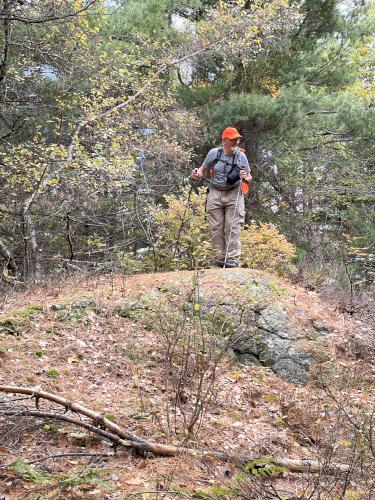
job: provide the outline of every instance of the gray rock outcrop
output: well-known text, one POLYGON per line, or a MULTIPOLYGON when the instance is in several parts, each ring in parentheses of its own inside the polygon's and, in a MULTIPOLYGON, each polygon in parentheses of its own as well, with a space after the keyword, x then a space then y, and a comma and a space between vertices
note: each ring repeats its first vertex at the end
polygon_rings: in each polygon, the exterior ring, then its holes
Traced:
POLYGON ((218 304, 217 297, 203 297, 204 308, 207 313, 219 307, 223 313, 230 317, 236 335, 236 339, 232 348, 234 356, 242 363, 249 364, 255 364, 269 367, 279 376, 294 383, 303 385, 308 381, 310 368, 314 360, 312 352, 301 346, 301 336, 291 327, 288 317, 288 313, 277 300, 278 291, 273 290, 271 284, 264 279, 255 281, 250 277, 246 277, 238 273, 234 272, 223 275, 224 279, 237 282, 240 288, 247 291, 247 296, 243 301, 243 305, 237 304, 232 297, 223 297, 218 304))
MULTIPOLYGON (((141 312, 153 307, 160 312, 160 305, 168 295, 168 308, 190 314, 199 299, 199 314, 202 322, 206 322, 207 331, 214 331, 222 339, 223 347, 230 337, 230 353, 239 363, 254 364, 267 367, 282 378, 296 384, 305 385, 310 377, 310 370, 315 361, 323 356, 321 332, 327 332, 328 328, 318 321, 300 328, 296 322, 292 323, 282 298, 289 293, 270 277, 266 275, 255 275, 240 269, 229 272, 221 273, 205 282, 204 271, 200 279, 199 298, 186 295, 183 289, 166 286, 160 287, 141 297, 139 301, 126 303, 118 309, 118 313, 121 317, 136 319, 141 316, 148 317, 141 312)), ((147 325, 152 329, 155 325, 147 325)))

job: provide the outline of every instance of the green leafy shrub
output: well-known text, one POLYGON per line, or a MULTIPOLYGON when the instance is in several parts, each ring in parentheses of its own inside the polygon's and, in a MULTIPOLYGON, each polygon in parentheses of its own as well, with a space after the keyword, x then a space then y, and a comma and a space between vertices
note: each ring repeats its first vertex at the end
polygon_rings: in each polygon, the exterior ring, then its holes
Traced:
POLYGON ((60 483, 60 490, 63 491, 72 488, 76 486, 85 485, 97 485, 109 491, 113 491, 113 487, 107 482, 101 479, 101 476, 105 475, 109 472, 107 470, 89 470, 81 474, 63 479, 60 483))
POLYGON ((120 251, 117 253, 117 257, 120 269, 127 274, 134 274, 142 272, 150 271, 154 270, 154 265, 151 261, 149 254, 146 258, 139 260, 135 259, 133 253, 120 251))
POLYGON ((166 207, 161 206, 154 209, 152 214, 158 237, 155 247, 158 268, 165 270, 180 269, 185 269, 193 267, 195 263, 199 266, 206 266, 210 263, 212 252, 207 221, 205 215, 205 188, 200 188, 197 193, 191 192, 189 197, 190 188, 186 188, 178 195, 165 195, 166 207))
POLYGON ((288 470, 284 467, 275 465, 274 460, 270 457, 265 457, 263 458, 255 459, 247 464, 244 468, 244 472, 258 478, 263 477, 272 477, 288 470))
POLYGON ((191 497, 206 500, 228 500, 236 498, 244 498, 252 500, 276 498, 282 498, 278 496, 269 495, 269 492, 277 492, 272 487, 272 481, 283 473, 288 471, 287 468, 276 465, 272 457, 266 457, 253 460, 245 465, 240 473, 235 476, 226 486, 213 487, 202 490, 198 490, 191 494, 191 497), (267 486, 271 486, 269 489, 267 486))
POLYGON ((56 380, 59 374, 59 372, 55 369, 52 368, 52 369, 47 370, 46 375, 48 377, 54 380, 56 380))
POLYGON ((9 335, 13 335, 19 338, 25 330, 27 330, 30 325, 30 319, 34 316, 38 314, 43 311, 42 307, 34 305, 29 305, 28 307, 15 311, 11 316, 0 321, 0 333, 4 333, 9 335))
POLYGON ((10 335, 18 336, 22 334, 21 333, 19 321, 17 321, 13 319, 7 318, 9 319, 1 320, 0 323, 0 332, 10 335))
MULTIPOLYGON (((157 240, 153 251, 146 253, 142 260, 133 260, 129 254, 122 254, 123 267, 128 272, 152 271, 156 259, 156 269, 161 270, 188 269, 197 265, 201 267, 209 266, 212 261, 212 250, 211 241, 205 209, 205 203, 206 199, 205 188, 201 188, 196 192, 190 192, 190 188, 186 188, 178 195, 171 195, 165 196, 166 206, 158 206, 152 210, 151 215, 157 240)), ((245 227, 241 234, 242 254, 242 262, 244 266, 280 272, 284 271, 296 254, 296 248, 290 243, 286 239, 272 223, 261 223, 245 227)))
POLYGON ((39 484, 43 483, 46 479, 45 473, 31 465, 28 464, 21 458, 13 462, 11 465, 12 470, 24 480, 39 484))
POLYGON ((29 306, 16 312, 16 316, 23 319, 28 319, 41 312, 43 312, 43 308, 41 306, 33 305, 29 305, 29 306))
POLYGON ((96 307, 95 302, 89 297, 82 297, 69 304, 54 304, 51 309, 58 312, 58 317, 59 321, 64 322, 77 322, 83 319, 87 311, 91 309, 91 310, 100 311, 96 307))
POLYGON ((295 247, 290 243, 286 239, 273 224, 267 223, 261 223, 258 225, 247 226, 241 233, 242 254, 241 260, 245 266, 254 268, 263 269, 270 271, 283 271, 291 260, 295 255, 296 251, 295 247))

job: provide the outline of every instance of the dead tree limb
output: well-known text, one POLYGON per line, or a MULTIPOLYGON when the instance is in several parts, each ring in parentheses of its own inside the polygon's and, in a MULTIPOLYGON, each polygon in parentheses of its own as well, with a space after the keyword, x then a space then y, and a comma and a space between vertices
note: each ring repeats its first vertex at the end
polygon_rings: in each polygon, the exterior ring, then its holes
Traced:
POLYGON ((86 457, 91 458, 96 458, 100 457, 109 458, 116 456, 114 452, 101 453, 81 452, 67 452, 65 453, 59 453, 48 455, 32 461, 28 461, 28 464, 33 464, 38 463, 49 460, 54 460, 58 458, 64 458, 71 457, 82 458, 86 457))
POLYGON ((25 24, 42 24, 47 23, 53 21, 62 21, 70 18, 75 17, 87 10, 96 3, 96 0, 91 0, 84 6, 78 10, 73 12, 59 15, 55 15, 39 18, 34 18, 23 16, 16 15, 14 14, 6 16, 2 13, 0 13, 0 20, 7 20, 12 21, 21 22, 25 24))
POLYGON ((21 394, 29 395, 37 400, 44 399, 62 406, 67 410, 83 415, 93 420, 94 424, 102 429, 107 430, 123 439, 127 439, 136 442, 146 442, 144 439, 136 435, 128 433, 127 431, 110 420, 104 417, 98 412, 87 408, 77 403, 71 402, 64 398, 54 394, 37 389, 14 386, 2 386, 0 388, 0 392, 6 393, 21 394))
POLYGON ((133 441, 122 439, 117 435, 80 419, 76 419, 65 414, 58 413, 51 411, 47 411, 33 410, 25 408, 18 408, 20 409, 15 409, 0 411, 1 415, 8 416, 16 416, 37 417, 46 419, 62 421, 81 427, 107 439, 116 444, 129 448, 133 447, 133 441))
MULTIPOLYGON (((112 442, 128 449, 135 449, 142 452, 148 452, 158 456, 175 456, 181 454, 199 457, 210 455, 222 461, 231 461, 237 463, 248 463, 261 457, 254 455, 238 455, 212 450, 201 450, 152 442, 144 439, 127 431, 122 427, 104 417, 99 413, 54 394, 37 389, 23 387, 0 385, 0 393, 17 394, 26 394, 37 400, 44 399, 62 406, 68 411, 88 417, 93 421, 91 424, 71 417, 67 415, 50 411, 35 410, 22 407, 18 409, 4 409, 0 414, 7 416, 31 416, 65 421, 85 428, 97 434, 106 438, 112 442)), ((270 463, 284 467, 290 472, 307 473, 320 473, 323 466, 318 460, 296 460, 280 457, 270 457, 270 463)), ((348 473, 349 465, 333 463, 325 466, 325 473, 335 474, 340 473, 348 473)))

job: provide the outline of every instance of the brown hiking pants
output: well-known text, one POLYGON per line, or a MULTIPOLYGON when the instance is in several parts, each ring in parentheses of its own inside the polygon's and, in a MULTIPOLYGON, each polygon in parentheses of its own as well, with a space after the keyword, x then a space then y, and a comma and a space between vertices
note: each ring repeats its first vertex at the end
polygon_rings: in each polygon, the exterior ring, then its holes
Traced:
POLYGON ((241 228, 244 223, 245 208, 244 207, 244 197, 240 185, 230 190, 222 191, 210 187, 207 199, 207 210, 209 227, 211 234, 212 244, 214 256, 216 262, 224 262, 225 259, 239 261, 241 251, 240 234, 241 228))

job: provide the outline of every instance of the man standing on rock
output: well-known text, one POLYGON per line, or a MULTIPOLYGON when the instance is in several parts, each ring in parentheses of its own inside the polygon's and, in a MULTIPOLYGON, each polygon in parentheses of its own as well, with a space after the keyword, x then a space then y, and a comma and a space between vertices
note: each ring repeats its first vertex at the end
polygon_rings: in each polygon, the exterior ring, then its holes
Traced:
POLYGON ((201 167, 192 171, 193 180, 204 178, 209 171, 210 184, 207 199, 207 210, 209 227, 212 240, 212 244, 216 265, 220 267, 233 268, 239 266, 240 252, 241 254, 240 232, 244 222, 245 211, 242 184, 250 182, 252 178, 248 161, 244 152, 238 147, 241 136, 236 128, 228 127, 222 132, 222 147, 210 149, 201 167))

